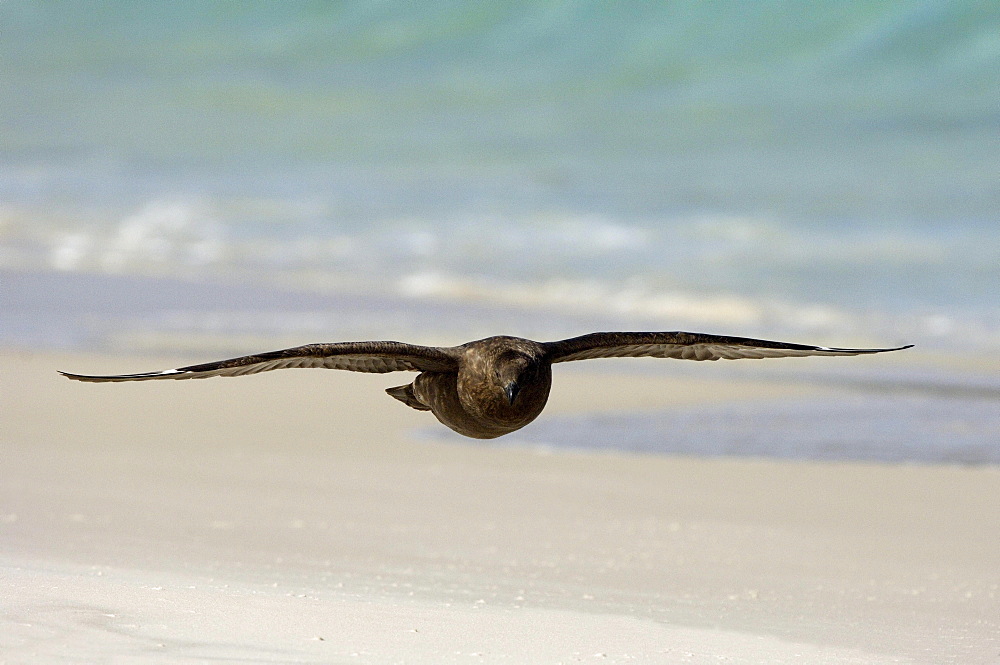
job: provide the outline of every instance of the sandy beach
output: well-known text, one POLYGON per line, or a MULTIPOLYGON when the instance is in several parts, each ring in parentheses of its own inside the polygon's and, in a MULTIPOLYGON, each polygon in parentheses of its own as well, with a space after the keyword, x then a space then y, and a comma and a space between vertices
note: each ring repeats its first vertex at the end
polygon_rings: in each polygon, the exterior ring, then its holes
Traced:
POLYGON ((1000 2, 550 2, 65 2, 0 2, 0 665, 203 663, 419 665, 603 663, 1000 665, 1000 233, 997 178, 1000 2), (539 419, 497 440, 468 440, 384 393, 415 377, 301 369, 224 379, 87 384, 66 380, 56 370, 99 375, 154 371, 313 343, 379 339, 445 347, 500 334, 555 342, 599 331, 677 331, 889 353, 752 362, 706 362, 621 358, 557 363, 552 396, 539 419))
MULTIPOLYGON (((97 373, 171 368, 179 360, 6 352, 0 356, 0 577, 3 589, 0 663, 117 662, 404 663, 995 663, 1000 661, 1000 473, 998 467, 921 466, 654 457, 605 453, 559 452, 414 439, 412 432, 433 422, 381 393, 400 377, 296 370, 239 379, 83 386, 57 376, 55 369, 97 373)), ((662 377, 557 372, 552 402, 543 417, 586 410, 622 408, 641 393, 641 408, 733 398, 747 388, 739 383, 682 380, 665 371, 662 377)), ((771 382, 754 390, 771 396, 799 389, 771 382)))

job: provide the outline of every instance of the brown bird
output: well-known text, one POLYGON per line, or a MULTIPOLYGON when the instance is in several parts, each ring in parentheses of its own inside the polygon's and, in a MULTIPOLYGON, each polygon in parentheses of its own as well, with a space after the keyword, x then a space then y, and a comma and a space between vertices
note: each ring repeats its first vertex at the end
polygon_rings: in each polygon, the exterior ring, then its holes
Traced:
POLYGON ((430 347, 390 341, 375 341, 314 344, 157 372, 106 376, 87 376, 59 372, 73 380, 101 382, 205 378, 217 376, 238 376, 285 368, 323 368, 375 373, 399 371, 419 371, 414 382, 385 390, 388 394, 416 410, 431 411, 442 424, 465 436, 483 439, 495 438, 520 429, 536 418, 545 406, 551 386, 552 363, 598 358, 629 357, 676 358, 694 360, 747 359, 807 356, 850 356, 900 350, 913 346, 877 349, 853 349, 821 347, 754 339, 682 332, 612 332, 590 334, 554 342, 537 342, 519 337, 495 336, 453 347, 430 347))

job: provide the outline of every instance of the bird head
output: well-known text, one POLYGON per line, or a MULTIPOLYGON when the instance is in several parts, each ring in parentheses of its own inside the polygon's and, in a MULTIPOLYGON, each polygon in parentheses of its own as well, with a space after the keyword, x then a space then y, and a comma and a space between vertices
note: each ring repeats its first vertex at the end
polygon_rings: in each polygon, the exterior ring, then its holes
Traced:
POLYGON ((537 372, 537 362, 530 356, 516 352, 501 354, 495 367, 494 376, 496 383, 504 393, 509 404, 513 406, 521 389, 532 382, 537 372))

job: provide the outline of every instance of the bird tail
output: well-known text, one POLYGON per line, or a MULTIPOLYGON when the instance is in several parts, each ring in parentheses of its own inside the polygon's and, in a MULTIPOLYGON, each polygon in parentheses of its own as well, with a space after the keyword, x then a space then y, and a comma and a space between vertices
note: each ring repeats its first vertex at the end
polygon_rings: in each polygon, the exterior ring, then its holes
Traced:
POLYGON ((417 399, 413 392, 413 383, 386 389, 386 393, 414 409, 422 411, 429 411, 431 408, 425 405, 417 399))

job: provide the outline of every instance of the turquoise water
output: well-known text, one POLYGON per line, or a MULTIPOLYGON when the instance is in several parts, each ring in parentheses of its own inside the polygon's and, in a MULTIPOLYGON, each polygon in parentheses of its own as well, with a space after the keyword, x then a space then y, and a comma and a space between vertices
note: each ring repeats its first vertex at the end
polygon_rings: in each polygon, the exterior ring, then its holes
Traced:
POLYGON ((0 158, 1 258, 6 267, 157 274, 254 274, 341 284, 347 282, 424 297, 484 299, 517 306, 559 306, 578 291, 576 307, 736 326, 787 325, 806 332, 860 334, 858 320, 876 311, 905 317, 914 334, 928 336, 966 326, 992 338, 998 317, 993 291, 1000 275, 997 211, 1000 200, 1000 11, 994 3, 623 3, 422 3, 407 9, 372 3, 27 3, 3 3, 0 158), (726 313, 705 316, 705 300, 726 313))
MULTIPOLYGON (((427 2, 407 5, 371 2, 8 3, 0 3, 0 346, 164 352, 237 353, 313 341, 373 337, 452 343, 500 332, 552 339, 598 329, 683 329, 838 345, 917 344, 920 351, 996 356, 1000 342, 1000 4, 992 2, 427 2)), ((973 428, 972 450, 996 431, 992 414, 973 428)), ((995 397, 977 397, 963 413, 994 413, 995 397)), ((907 402, 894 423, 925 411, 907 402)), ((649 434, 655 423, 612 425, 649 434)))
POLYGON ((993 349, 1000 339, 1000 313, 994 291, 1000 280, 1000 9, 994 2, 668 3, 431 2, 407 7, 372 3, 38 3, 0 3, 0 118, 0 268, 251 280, 433 300, 488 302, 522 312, 612 313, 620 320, 761 334, 946 345, 956 334, 993 349))

